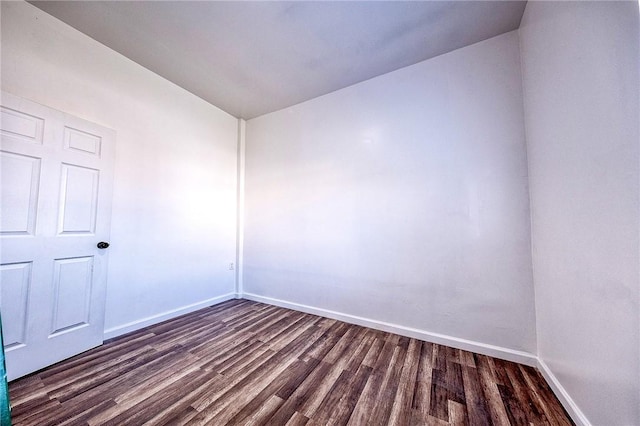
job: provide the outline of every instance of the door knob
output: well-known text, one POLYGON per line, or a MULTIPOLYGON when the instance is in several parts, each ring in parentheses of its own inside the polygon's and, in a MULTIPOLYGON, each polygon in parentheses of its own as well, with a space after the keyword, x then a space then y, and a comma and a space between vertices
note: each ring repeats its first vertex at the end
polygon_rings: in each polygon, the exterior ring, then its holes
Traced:
POLYGON ((109 247, 109 243, 107 242, 100 242, 97 244, 97 248, 101 249, 105 249, 109 247))

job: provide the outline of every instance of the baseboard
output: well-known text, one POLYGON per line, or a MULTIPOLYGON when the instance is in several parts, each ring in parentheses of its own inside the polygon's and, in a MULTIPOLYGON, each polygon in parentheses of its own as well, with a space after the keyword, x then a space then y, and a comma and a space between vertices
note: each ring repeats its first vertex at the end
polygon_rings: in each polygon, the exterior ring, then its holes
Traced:
POLYGON ((239 298, 238 294, 234 292, 226 294, 189 305, 144 318, 111 328, 105 330, 103 339, 107 340, 154 324, 186 314, 229 300, 239 298))
POLYGON ((241 298, 269 304, 321 316, 375 329, 393 333, 434 343, 441 344, 456 348, 494 357, 535 367, 539 364, 537 357, 529 353, 454 337, 389 323, 324 309, 273 298, 267 297, 245 292, 241 294, 241 298))
POLYGON ((571 397, 551 370, 542 359, 538 358, 537 361, 537 365, 538 369, 545 379, 569 415, 578 426, 591 426, 591 424, 585 415, 571 397))
POLYGON ((417 329, 348 314, 249 293, 238 293, 234 292, 168 311, 105 330, 104 335, 104 341, 139 329, 232 299, 246 299, 269 304, 329 318, 422 340, 482 354, 531 366, 537 367, 575 423, 579 426, 592 426, 587 418, 567 392, 545 362, 534 355, 523 351, 519 351, 497 346, 417 329))

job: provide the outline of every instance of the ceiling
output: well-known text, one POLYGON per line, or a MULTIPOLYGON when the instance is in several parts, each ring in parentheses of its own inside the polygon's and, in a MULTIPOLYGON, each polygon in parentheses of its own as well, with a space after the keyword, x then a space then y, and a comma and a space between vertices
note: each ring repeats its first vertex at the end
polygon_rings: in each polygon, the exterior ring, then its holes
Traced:
POLYGON ((236 117, 248 119, 281 109, 371 78, 492 37, 518 28, 526 3, 522 1, 281 1, 254 2, 250 1, 31 1, 34 5, 127 57, 236 117))

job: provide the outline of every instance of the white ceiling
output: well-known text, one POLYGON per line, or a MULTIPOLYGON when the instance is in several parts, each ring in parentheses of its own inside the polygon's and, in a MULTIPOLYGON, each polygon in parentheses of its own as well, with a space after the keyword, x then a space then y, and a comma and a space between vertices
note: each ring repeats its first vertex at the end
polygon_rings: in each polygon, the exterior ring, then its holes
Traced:
POLYGON ((525 6, 524 1, 346 1, 334 2, 312 1, 287 2, 283 1, 33 1, 31 3, 127 57, 235 116, 247 119, 278 110, 441 54, 518 28, 525 6))

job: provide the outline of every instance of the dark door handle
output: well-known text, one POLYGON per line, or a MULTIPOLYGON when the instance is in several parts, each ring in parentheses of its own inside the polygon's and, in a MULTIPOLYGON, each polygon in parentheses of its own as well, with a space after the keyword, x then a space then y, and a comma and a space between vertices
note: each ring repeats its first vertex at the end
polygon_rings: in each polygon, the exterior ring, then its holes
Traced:
POLYGON ((109 247, 109 243, 105 242, 99 242, 97 245, 98 248, 101 249, 105 249, 109 247))

